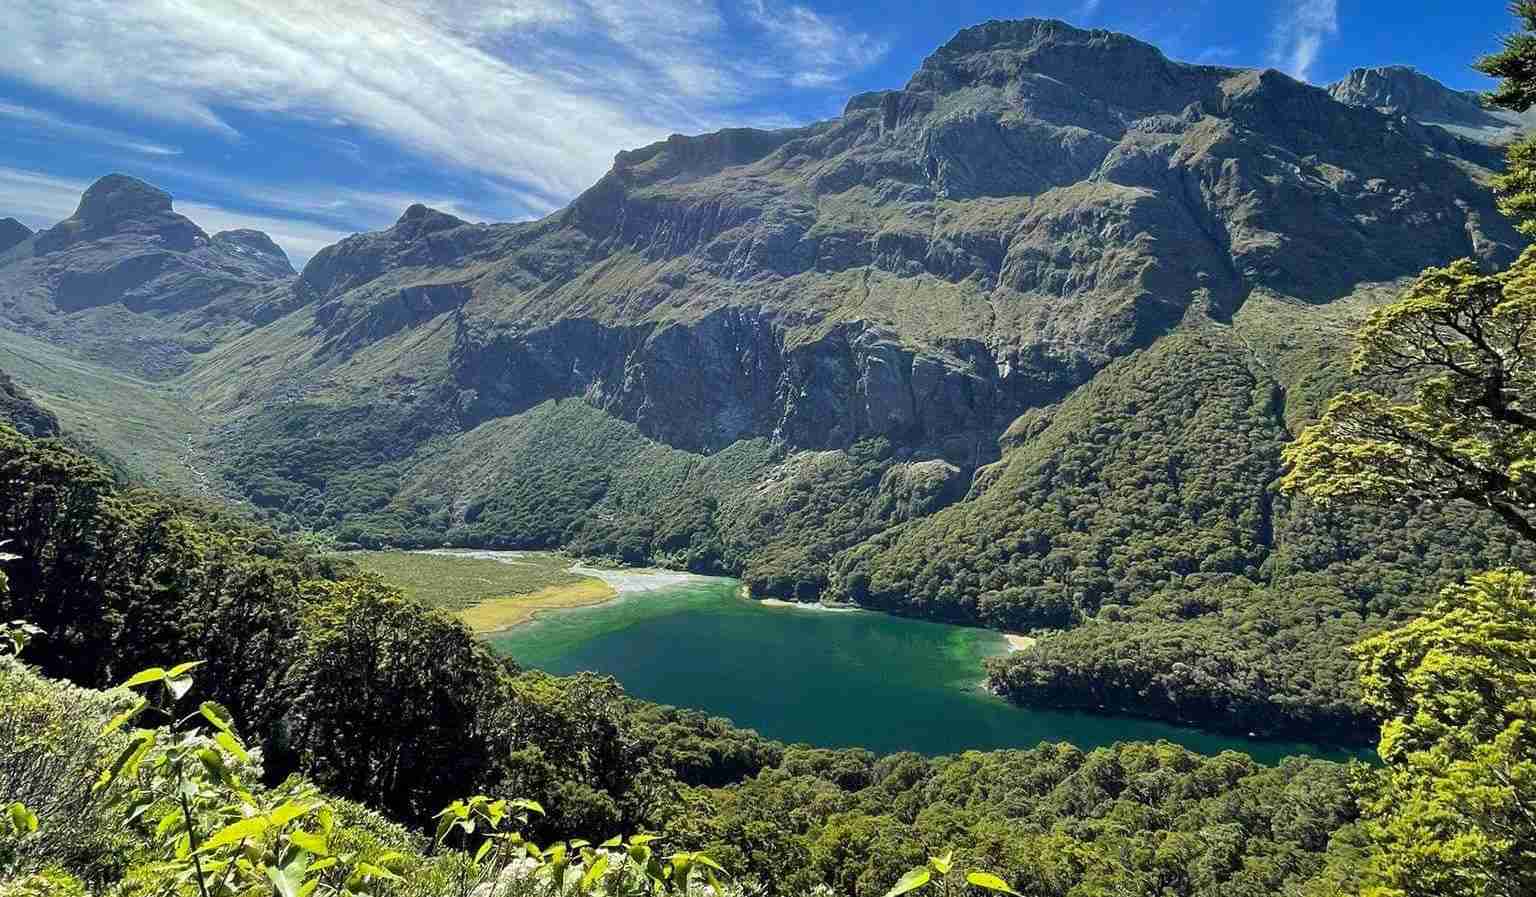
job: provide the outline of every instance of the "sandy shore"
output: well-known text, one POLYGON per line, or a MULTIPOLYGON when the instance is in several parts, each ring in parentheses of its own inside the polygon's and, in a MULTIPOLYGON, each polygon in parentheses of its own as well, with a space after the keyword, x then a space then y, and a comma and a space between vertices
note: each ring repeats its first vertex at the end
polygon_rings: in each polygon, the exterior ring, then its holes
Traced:
POLYGON ((1005 637, 1010 645, 1010 650, 1015 651, 1020 651, 1028 649, 1032 647, 1037 643, 1038 639, 1034 637, 1025 635, 1010 633, 1004 633, 1005 637))
POLYGON ((459 612, 459 617, 478 635, 488 635, 504 631, 533 620, 541 611, 589 606, 605 603, 618 596, 618 592, 606 583, 596 580, 566 585, 546 587, 534 593, 484 600, 459 612))
POLYGON ((818 603, 811 603, 795 602, 774 598, 754 599, 761 605, 769 607, 840 613, 854 612, 860 608, 841 606, 829 606, 818 603))
MULTIPOLYGON (((485 600, 460 612, 460 617, 477 635, 489 635, 505 631, 530 622, 542 612, 603 604, 623 596, 669 588, 705 578, 692 574, 650 569, 616 569, 592 567, 577 563, 568 568, 568 572, 589 578, 584 582, 547 587, 535 593, 485 600)), ((518 564, 517 557, 521 552, 475 552, 478 557, 518 564)))
POLYGON ((601 580, 620 594, 651 591, 678 586, 706 578, 693 574, 673 571, 650 569, 613 569, 592 567, 580 564, 569 567, 569 572, 601 580))

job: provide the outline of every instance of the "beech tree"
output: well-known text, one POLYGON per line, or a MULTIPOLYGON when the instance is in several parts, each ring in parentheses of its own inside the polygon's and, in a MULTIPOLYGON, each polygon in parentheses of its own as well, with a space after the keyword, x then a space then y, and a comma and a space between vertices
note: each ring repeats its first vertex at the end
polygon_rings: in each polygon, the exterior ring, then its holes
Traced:
POLYGON ((1401 299, 1374 312, 1360 333, 1352 370, 1363 378, 1415 383, 1413 400, 1404 402, 1374 390, 1347 391, 1333 399, 1322 417, 1284 451, 1289 468, 1280 488, 1327 502, 1341 499, 1411 502, 1465 500, 1491 509, 1524 538, 1536 542, 1536 313, 1536 252, 1533 248, 1506 271, 1484 274, 1470 259, 1425 271, 1401 299))
MULTIPOLYGON (((1500 85, 1486 98, 1491 105, 1518 112, 1525 112, 1536 104, 1536 0, 1517 0, 1510 9, 1522 22, 1524 30, 1504 38, 1502 50, 1479 61, 1474 67, 1485 74, 1501 79, 1500 85)), ((1536 235, 1536 137, 1528 137, 1511 145, 1507 152, 1508 170, 1494 181, 1500 209, 1516 222, 1516 226, 1527 235, 1536 235)))
POLYGON ((1433 611, 1407 625, 1359 644, 1364 702, 1384 719, 1378 753, 1387 765, 1374 792, 1361 801, 1368 833, 1379 849, 1372 853, 1372 897, 1412 897, 1457 894, 1475 897, 1512 897, 1536 893, 1536 578, 1507 569, 1475 577, 1465 585, 1448 588, 1433 611))

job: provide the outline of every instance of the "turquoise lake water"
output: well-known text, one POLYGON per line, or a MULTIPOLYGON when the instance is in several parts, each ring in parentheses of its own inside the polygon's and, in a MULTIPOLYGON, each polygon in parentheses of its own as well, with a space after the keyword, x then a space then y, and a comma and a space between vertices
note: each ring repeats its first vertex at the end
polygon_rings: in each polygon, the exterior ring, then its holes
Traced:
POLYGON ((879 753, 909 750, 934 755, 977 749, 1031 747, 1042 741, 1069 741, 1085 749, 1131 740, 1168 740, 1207 754, 1234 748, 1270 764, 1292 753, 1346 760, 1349 754, 1304 744, 1250 740, 1140 719, 1018 708, 980 689, 984 658, 1008 651, 1007 641, 996 632, 900 618, 873 612, 770 607, 739 597, 734 579, 700 579, 650 592, 629 593, 604 605, 545 613, 533 622, 491 638, 493 646, 522 663, 561 676, 589 670, 614 676, 633 695, 655 702, 704 710, 776 739, 828 747, 861 746, 879 753))

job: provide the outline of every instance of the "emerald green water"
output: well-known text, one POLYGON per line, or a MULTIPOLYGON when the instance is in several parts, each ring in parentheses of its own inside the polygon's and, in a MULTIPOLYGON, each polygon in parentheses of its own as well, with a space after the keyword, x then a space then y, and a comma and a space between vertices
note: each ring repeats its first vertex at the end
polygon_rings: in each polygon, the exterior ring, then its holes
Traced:
POLYGON ((1349 755, 1310 745, 1247 740, 1140 719, 1022 709, 981 690, 983 659, 1007 651, 1006 639, 994 632, 899 618, 877 613, 770 607, 738 597, 734 579, 699 579, 680 586, 628 594, 604 605, 547 613, 531 623, 492 638, 493 646, 522 663, 562 676, 586 670, 612 675, 633 695, 656 702, 705 710, 779 740, 829 747, 863 746, 877 752, 913 751, 934 755, 977 749, 1032 747, 1042 741, 1069 741, 1085 749, 1131 740, 1168 740, 1207 754, 1234 748, 1270 764, 1293 753, 1346 759, 1349 755))

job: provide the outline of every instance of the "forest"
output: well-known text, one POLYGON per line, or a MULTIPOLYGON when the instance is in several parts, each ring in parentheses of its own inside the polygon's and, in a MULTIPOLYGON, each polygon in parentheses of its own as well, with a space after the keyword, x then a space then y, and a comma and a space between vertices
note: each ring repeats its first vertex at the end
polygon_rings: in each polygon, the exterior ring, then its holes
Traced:
MULTIPOLYGON (((869 607, 1014 628, 1048 628, 1072 616, 1084 623, 992 666, 993 686, 1020 700, 1158 715, 1375 743, 1378 763, 1290 759, 1270 768, 1234 751, 1206 757, 1166 743, 1128 743, 1086 752, 1065 743, 936 758, 779 744, 716 717, 629 699, 612 679, 548 676, 498 656, 460 623, 330 552, 217 506, 141 488, 70 440, 8 380, 0 428, 0 621, 0 742, 0 897, 115 895, 799 895, 1007 894, 1036 896, 1514 897, 1536 893, 1536 579, 1523 570, 1536 543, 1536 248, 1500 271, 1463 261, 1425 271, 1399 298, 1372 311, 1357 331, 1350 376, 1294 421, 1218 326, 1180 331, 1127 358, 1111 378, 1028 423, 1040 436, 985 477, 979 502, 901 525, 825 570, 869 607), (980 533, 974 567, 935 563, 932 542, 980 533), (1278 493, 1234 487, 1232 476, 1278 452, 1278 493), (1221 466, 1185 467, 1189 446, 1214 440, 1221 466), (1108 480, 1134 485, 1130 503, 1103 501, 1108 480), (1421 515, 1434 511, 1464 525, 1428 532, 1421 515)), ((872 489, 870 503, 803 506, 806 521, 832 519, 842 531, 897 509, 877 501, 887 447, 877 441, 813 476, 872 489)), ((1504 82, 1491 101, 1522 112, 1536 102, 1536 1, 1516 4, 1526 29, 1479 66, 1504 82)), ((1504 213, 1536 236, 1536 140, 1515 145, 1495 187, 1504 213)), ((810 533, 776 561, 787 571, 839 549, 836 538, 810 533)), ((480 512, 551 527, 560 516, 507 505, 480 512)), ((721 541, 662 542, 701 558, 729 543, 721 541)), ((593 531, 594 544, 621 545, 622 533, 593 531)), ((794 514, 761 526, 799 526, 794 514)))

